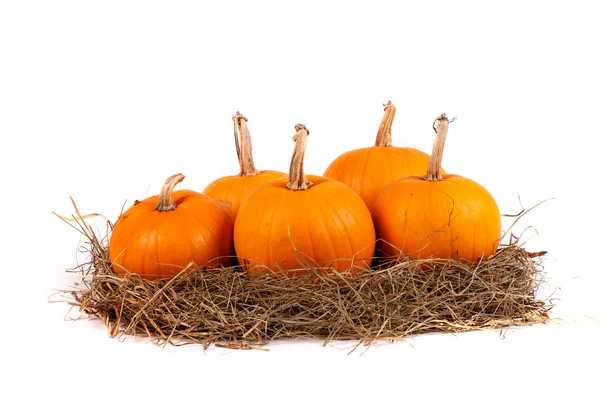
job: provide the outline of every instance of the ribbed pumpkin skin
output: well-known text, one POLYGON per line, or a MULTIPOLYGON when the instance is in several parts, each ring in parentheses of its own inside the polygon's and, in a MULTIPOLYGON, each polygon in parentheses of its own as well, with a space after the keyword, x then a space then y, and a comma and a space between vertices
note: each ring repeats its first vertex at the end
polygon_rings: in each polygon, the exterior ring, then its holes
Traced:
POLYGON ((389 184, 397 179, 408 176, 421 176, 425 174, 429 160, 429 155, 417 149, 396 147, 374 146, 353 150, 342 154, 329 165, 323 175, 337 180, 347 185, 360 195, 372 213, 375 202, 381 191, 389 184))
POLYGON ((204 193, 214 199, 226 204, 229 208, 233 218, 235 220, 239 208, 243 200, 247 197, 250 192, 260 185, 269 181, 287 176, 287 174, 281 172, 265 170, 267 171, 262 171, 258 174, 253 176, 239 176, 241 175, 223 177, 212 182, 205 188, 204 193))
POLYGON ((322 177, 310 175, 306 178, 314 184, 306 190, 290 190, 285 187, 289 179, 279 179, 264 184, 251 193, 242 204, 238 212, 234 230, 234 242, 239 264, 245 265, 249 273, 256 274, 269 272, 265 267, 251 265, 256 263, 260 263, 277 272, 280 268, 290 275, 300 275, 308 273, 307 269, 297 272, 288 271, 305 267, 297 261, 298 257, 294 247, 308 259, 312 259, 311 266, 320 266, 332 260, 336 260, 330 267, 338 271, 356 272, 369 268, 375 249, 375 231, 369 211, 359 196, 345 185, 337 181, 322 177), (360 267, 352 266, 352 257, 360 267), (337 260, 344 257, 348 260, 337 260))
POLYGON ((152 196, 130 207, 117 221, 112 232, 109 244, 109 254, 113 267, 118 274, 124 275, 125 271, 120 266, 147 279, 154 279, 172 277, 193 261, 199 266, 213 267, 217 264, 231 265, 233 250, 233 221, 228 210, 215 200, 203 194, 188 190, 179 190, 172 193, 172 198, 178 207, 174 210, 161 212, 155 209, 159 196, 152 196))
POLYGON ((501 218, 497 204, 489 192, 479 184, 467 178, 452 174, 444 175, 442 181, 430 181, 417 177, 408 177, 396 181, 384 189, 374 205, 373 218, 380 241, 377 247, 386 255, 402 255, 417 258, 458 258, 468 261, 474 261, 483 256, 490 256, 497 248, 501 234, 501 218))

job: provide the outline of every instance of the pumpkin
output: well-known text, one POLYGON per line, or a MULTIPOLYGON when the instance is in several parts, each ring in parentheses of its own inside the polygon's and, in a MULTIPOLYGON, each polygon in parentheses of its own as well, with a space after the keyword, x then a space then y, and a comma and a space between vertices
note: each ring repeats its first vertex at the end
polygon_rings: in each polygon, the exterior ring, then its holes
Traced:
POLYGON ((379 240, 378 248, 384 255, 418 258, 454 258, 470 262, 491 255, 496 251, 501 235, 501 218, 498 206, 490 193, 477 182, 458 175, 442 173, 440 168, 449 122, 448 117, 443 113, 433 122, 436 136, 430 161, 425 175, 401 178, 386 187, 376 201, 373 212, 373 218, 379 240))
POLYGON ((304 175, 304 158, 309 132, 304 125, 297 124, 294 138, 295 144, 288 178, 282 178, 265 183, 254 190, 240 206, 234 228, 234 244, 239 263, 251 274, 271 273, 290 275, 308 274, 313 267, 321 272, 345 271, 350 274, 369 269, 374 252, 376 239, 374 227, 370 213, 360 196, 346 185, 329 178, 313 175, 304 175))
POLYGON ((261 184, 277 178, 285 177, 286 173, 268 170, 262 171, 258 171, 255 166, 253 160, 251 139, 247 125, 247 118, 238 112, 233 116, 234 126, 234 134, 240 169, 240 174, 233 176, 228 176, 220 178, 214 181, 207 186, 204 191, 205 194, 219 201, 228 205, 234 219, 241 203, 252 190, 261 184))
POLYGON ((348 185, 361 196, 371 211, 377 197, 383 188, 395 180, 401 177, 424 174, 429 160, 429 155, 417 149, 406 147, 396 147, 392 146, 391 128, 397 108, 389 101, 384 107, 384 115, 380 125, 374 146, 352 150, 342 154, 338 157, 328 166, 323 175, 340 181, 348 185))
POLYGON ((227 208, 215 200, 204 194, 189 190, 173 191, 174 187, 185 178, 183 174, 175 174, 168 178, 158 194, 141 201, 137 201, 119 217, 113 228, 109 242, 109 255, 114 271, 121 275, 131 272, 149 280, 172 277, 179 273, 192 262, 199 267, 212 268, 219 265, 230 265, 233 252, 233 220, 227 208))

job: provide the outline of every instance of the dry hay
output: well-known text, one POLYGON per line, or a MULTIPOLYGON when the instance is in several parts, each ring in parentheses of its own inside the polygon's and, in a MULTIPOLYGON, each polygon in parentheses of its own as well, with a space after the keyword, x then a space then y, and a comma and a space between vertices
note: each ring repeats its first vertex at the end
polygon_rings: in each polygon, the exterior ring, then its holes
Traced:
POLYGON ((70 271, 80 275, 81 283, 78 288, 62 291, 82 313, 100 318, 107 327, 111 336, 137 335, 150 337, 157 345, 199 343, 206 349, 212 345, 240 349, 256 348, 278 338, 309 338, 322 340, 324 345, 332 340, 351 339, 367 344, 379 340, 398 340, 411 336, 434 332, 459 332, 547 323, 552 305, 536 297, 538 289, 545 279, 541 258, 545 252, 530 253, 517 243, 502 246, 492 257, 469 264, 452 260, 377 260, 376 266, 370 271, 353 276, 340 273, 326 275, 315 272, 306 276, 286 277, 270 275, 250 276, 239 267, 183 273, 171 279, 147 281, 135 275, 119 276, 112 269, 108 255, 106 237, 100 239, 77 211, 77 217, 67 220, 87 239, 81 250, 89 254, 86 261, 70 271), (421 268, 423 262, 434 264, 434 268, 421 268))

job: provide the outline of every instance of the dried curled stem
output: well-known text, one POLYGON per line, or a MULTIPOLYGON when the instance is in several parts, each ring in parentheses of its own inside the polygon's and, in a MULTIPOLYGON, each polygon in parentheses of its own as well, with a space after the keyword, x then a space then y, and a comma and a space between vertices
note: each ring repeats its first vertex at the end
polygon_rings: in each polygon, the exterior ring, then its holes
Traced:
POLYGON ((299 124, 295 125, 296 133, 292 139, 296 143, 292 157, 289 175, 289 181, 286 186, 289 190, 306 190, 313 184, 306 179, 304 168, 304 159, 307 142, 307 137, 309 133, 304 124, 299 124))
POLYGON ((384 113, 378 132, 375 144, 375 146, 392 147, 392 142, 391 129, 394 118, 396 111, 396 107, 389 100, 384 106, 384 113))
POLYGON ((179 173, 171 176, 166 180, 160 191, 156 207, 154 208, 158 211, 171 211, 176 209, 176 203, 172 199, 172 193, 176 185, 182 181, 185 177, 183 174, 179 173))
POLYGON ((449 120, 446 114, 442 114, 434 120, 433 128, 436 133, 436 138, 433 147, 428 166, 427 172, 423 179, 428 181, 441 180, 443 179, 441 171, 441 166, 446 137, 448 130, 449 120))
POLYGON ((240 171, 239 176, 254 176, 260 173, 256 168, 253 162, 251 137, 246 123, 248 118, 238 112, 232 117, 234 124, 234 133, 237 153, 240 166, 240 171))

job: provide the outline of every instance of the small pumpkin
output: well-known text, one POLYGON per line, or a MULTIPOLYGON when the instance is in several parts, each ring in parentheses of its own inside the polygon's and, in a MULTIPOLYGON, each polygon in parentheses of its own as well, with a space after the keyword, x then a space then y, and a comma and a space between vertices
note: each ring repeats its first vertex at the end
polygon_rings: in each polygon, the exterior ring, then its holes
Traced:
POLYGON ((436 137, 426 175, 401 178, 387 186, 381 193, 374 206, 373 215, 379 241, 378 247, 383 254, 395 256, 406 256, 414 258, 456 258, 471 262, 483 257, 492 255, 497 249, 501 235, 501 217, 496 201, 488 191, 477 182, 458 175, 442 173, 440 168, 449 122, 448 117, 443 113, 434 122, 436 137))
POLYGON ((374 146, 352 150, 344 153, 338 157, 328 166, 323 175, 340 181, 348 185, 361 196, 371 211, 377 197, 383 188, 400 177, 425 174, 429 160, 429 155, 417 149, 406 147, 393 147, 392 142, 391 129, 397 108, 389 101, 384 107, 384 115, 380 125, 374 146))
POLYGON ((173 191, 174 187, 185 178, 183 174, 175 174, 168 178, 158 194, 141 201, 137 201, 118 218, 112 231, 109 243, 109 255, 114 271, 123 276, 128 271, 149 280, 172 277, 193 262, 199 267, 212 268, 219 265, 227 266, 231 264, 233 249, 233 220, 227 208, 215 200, 201 193, 189 190, 173 191))
POLYGON ((294 139, 295 145, 290 168, 289 178, 282 178, 265 183, 254 190, 240 206, 234 228, 234 241, 239 263, 252 274, 272 272, 290 275, 301 275, 309 273, 309 267, 355 273, 369 268, 374 254, 376 237, 373 223, 368 209, 358 194, 341 182, 328 178, 304 173, 304 157, 309 133, 304 125, 297 124, 294 139))
POLYGON ((286 173, 270 170, 258 171, 253 163, 251 137, 246 123, 248 119, 238 112, 233 116, 235 141, 240 167, 240 174, 233 176, 228 176, 220 178, 212 182, 205 188, 204 193, 213 198, 228 205, 234 219, 234 221, 241 203, 251 191, 261 184, 277 178, 285 177, 286 173))

